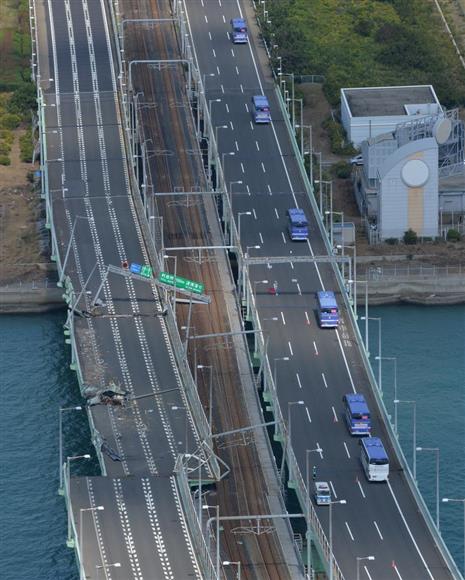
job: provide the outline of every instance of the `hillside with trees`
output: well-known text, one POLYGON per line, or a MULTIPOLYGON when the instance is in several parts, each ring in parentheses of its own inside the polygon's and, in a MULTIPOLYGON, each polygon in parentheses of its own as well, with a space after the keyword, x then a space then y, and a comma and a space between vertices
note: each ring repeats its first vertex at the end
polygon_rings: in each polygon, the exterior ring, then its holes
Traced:
POLYGON ((319 74, 325 77, 324 89, 329 101, 335 106, 339 100, 339 91, 341 87, 429 84, 433 85, 442 104, 449 108, 457 106, 465 106, 465 73, 433 3, 428 0, 267 0, 266 7, 270 24, 265 24, 264 35, 271 45, 278 45, 277 52, 282 57, 283 71, 302 75, 319 74))

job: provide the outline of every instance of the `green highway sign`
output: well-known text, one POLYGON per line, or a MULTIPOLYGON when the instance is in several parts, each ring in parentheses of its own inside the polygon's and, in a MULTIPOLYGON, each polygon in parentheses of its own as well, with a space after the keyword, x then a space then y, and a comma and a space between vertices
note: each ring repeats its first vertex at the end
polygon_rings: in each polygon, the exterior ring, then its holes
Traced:
POLYGON ((198 294, 203 294, 204 290, 204 284, 187 279, 182 277, 176 276, 166 272, 160 272, 159 277, 160 282, 171 286, 198 294))
POLYGON ((152 268, 149 266, 143 265, 145 266, 142 266, 140 273, 141 276, 148 278, 152 278, 153 272, 152 273, 152 268))

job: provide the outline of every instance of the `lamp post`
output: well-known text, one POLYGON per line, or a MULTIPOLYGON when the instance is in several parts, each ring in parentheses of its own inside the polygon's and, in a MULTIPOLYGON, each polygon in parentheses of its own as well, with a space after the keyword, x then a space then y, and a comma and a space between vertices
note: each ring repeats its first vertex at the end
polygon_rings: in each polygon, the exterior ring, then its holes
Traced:
MULTIPOLYGON (((386 357, 376 356, 375 359, 381 362, 381 360, 394 362, 394 400, 398 399, 397 398, 397 357, 386 357)), ((397 404, 394 407, 394 430, 397 437, 398 435, 398 421, 397 404)))
POLYGON ((246 212, 238 212, 237 217, 238 215, 238 238, 239 238, 238 242, 240 245, 241 237, 241 216, 245 215, 249 216, 252 215, 252 212, 248 211, 244 211, 246 212))
MULTIPOLYGON (((298 401, 292 401, 288 402, 287 421, 288 436, 285 442, 282 458, 281 465, 281 478, 284 485, 285 468, 284 466, 285 462, 285 459, 288 453, 289 448, 291 447, 292 431, 292 425, 291 421, 292 417, 291 411, 291 407, 295 405, 304 405, 303 399, 298 401)), ((290 478, 290 470, 289 472, 289 480, 290 478)))
POLYGON ((359 580, 360 580, 360 562, 363 561, 371 561, 375 560, 375 556, 367 556, 365 557, 356 557, 357 566, 356 570, 357 572, 356 579, 359 580))
POLYGON ((412 400, 403 400, 395 399, 394 402, 395 405, 402 404, 408 404, 412 405, 413 409, 413 477, 416 482, 416 448, 417 450, 416 441, 416 401, 412 400))
MULTIPOLYGON (((378 387, 382 397, 383 392, 382 387, 382 358, 383 360, 382 353, 382 321, 381 317, 361 317, 362 320, 367 320, 376 321, 379 323, 378 332, 378 387)), ((369 345, 367 340, 366 344, 367 354, 369 351, 369 345)), ((366 334, 368 329, 366 324, 366 334)), ((368 334, 365 335, 368 336, 368 334)))
MULTIPOLYGON (((233 151, 229 151, 231 152, 225 152, 221 154, 221 161, 222 159, 221 165, 224 183, 225 185, 226 181, 225 160, 225 157, 228 156, 230 157, 235 156, 236 153, 233 151)), ((217 190, 219 187, 219 180, 218 182, 219 176, 217 171, 216 182, 217 190)), ((226 187, 226 185, 223 186, 226 187)))
POLYGON ((301 125, 296 125, 296 128, 301 128, 302 138, 302 145, 301 145, 303 153, 303 158, 306 154, 310 156, 309 169, 309 180, 313 187, 313 144, 312 125, 303 124, 301 121, 301 125), (309 149, 307 152, 305 149, 303 139, 303 130, 308 128, 309 132, 309 144, 308 142, 309 149))
POLYGON ((289 357, 285 356, 286 357, 279 357, 272 359, 274 360, 273 367, 273 381, 275 386, 276 394, 277 392, 277 363, 280 361, 289 361, 289 357))
POLYGON ((176 312, 176 308, 177 292, 176 287, 177 289, 177 256, 165 255, 164 254, 163 259, 173 259, 174 261, 174 283, 173 287, 174 291, 173 310, 173 312, 175 323, 177 323, 176 312))
POLYGON ((348 502, 344 499, 340 500, 332 501, 329 502, 329 539, 330 549, 329 576, 329 580, 333 580, 333 545, 332 522, 332 505, 337 504, 345 504, 348 502))
POLYGON ((218 103, 222 102, 222 99, 220 98, 216 98, 218 99, 214 99, 208 100, 208 105, 210 121, 211 121, 212 117, 212 103, 218 103))
POLYGON ((223 561, 223 566, 233 566, 231 565, 237 566, 237 572, 236 576, 237 580, 241 580, 241 562, 239 561, 223 561))
MULTIPOLYGON (((83 512, 89 512, 100 511, 104 510, 104 506, 100 505, 99 506, 87 508, 80 508, 79 525, 79 557, 82 569, 84 571, 83 561, 84 561, 82 549, 83 547, 83 512)), ((85 578, 85 572, 84 575, 85 578)))
MULTIPOLYGON (((322 193, 323 195, 322 186, 324 184, 329 185, 330 204, 329 212, 327 211, 324 212, 325 215, 332 215, 333 199, 333 184, 332 180, 321 180, 321 174, 319 179, 314 182, 320 184, 320 214, 323 218, 323 206, 322 193)), ((327 219, 325 219, 325 224, 327 230, 328 228, 327 223, 327 219)), ((320 164, 320 175, 322 171, 321 162, 320 164)), ((332 246, 332 240, 331 242, 331 248, 332 246)))
POLYGON ((100 565, 96 565, 97 579, 98 580, 100 576, 100 570, 104 569, 105 570, 111 567, 119 568, 121 567, 121 563, 117 562, 115 563, 106 564, 100 565))
POLYGON ((242 185, 244 181, 240 180, 236 180, 234 181, 230 181, 229 184, 229 224, 230 244, 232 247, 233 243, 233 215, 234 217, 233 210, 233 185, 237 184, 238 185, 242 185))
POLYGON ((439 471, 440 449, 438 448, 417 447, 415 451, 421 452, 425 451, 426 452, 434 452, 436 455, 436 525, 438 532, 440 529, 440 519, 439 496, 440 483, 439 478, 439 471))
POLYGON ((79 219, 86 220, 91 223, 93 222, 93 217, 82 216, 77 214, 74 219, 69 241, 68 244, 63 263, 60 277, 58 282, 58 286, 62 285, 65 274, 65 270, 69 256, 71 248, 72 243, 74 238, 75 230, 77 223, 79 219))
POLYGON ((63 412, 72 411, 78 411, 82 410, 82 406, 77 406, 73 407, 60 407, 59 410, 59 486, 58 493, 62 496, 64 492, 63 485, 63 437, 62 414, 63 412))
POLYGON ((210 378, 209 385, 209 420, 210 430, 212 430, 212 402, 213 380, 213 369, 212 365, 205 365, 199 364, 198 366, 197 364, 197 369, 208 369, 210 374, 209 377, 210 378))
MULTIPOLYGON (((348 284, 353 284, 353 308, 355 320, 359 319, 358 318, 357 297, 357 266, 356 249, 356 245, 355 240, 353 246, 348 245, 344 247, 347 249, 353 250, 353 281, 348 280, 348 284)), ((365 312, 365 316, 368 316, 368 309, 367 305, 368 299, 367 301, 368 287, 366 283, 366 297, 365 312)))
POLYGON ((464 531, 464 540, 463 538, 464 547, 463 545, 464 551, 464 573, 465 571, 465 498, 442 498, 442 502, 447 503, 462 503, 464 508, 464 523, 463 521, 464 527, 463 526, 464 531))
POLYGON ((208 505, 203 505, 202 508, 205 509, 215 508, 215 518, 210 518, 207 522, 206 530, 207 536, 207 547, 209 554, 211 544, 209 530, 210 522, 215 519, 216 525, 216 577, 220 579, 220 572, 219 568, 220 564, 220 545, 219 547, 220 540, 219 531, 220 533, 219 524, 219 505, 212 506, 208 505))
POLYGON ((322 152, 314 152, 316 153, 314 154, 319 156, 319 180, 315 180, 314 183, 318 183, 320 184, 319 189, 319 206, 320 216, 322 219, 323 213, 322 192, 322 160, 322 152))
POLYGON ((187 407, 183 406, 171 406, 171 411, 176 411, 180 410, 184 411, 185 417, 185 454, 189 453, 188 452, 188 412, 187 407))
POLYGON ((72 507, 70 497, 70 467, 71 461, 82 459, 90 459, 91 456, 88 453, 83 455, 75 456, 68 456, 66 465, 67 473, 67 489, 68 511, 68 530, 67 545, 72 548, 74 544, 71 535, 71 515, 72 507))
POLYGON ((310 477, 309 454, 315 452, 320 453, 320 457, 322 457, 322 450, 317 443, 317 448, 313 449, 306 449, 306 513, 307 535, 307 574, 309 579, 311 580, 312 576, 312 569, 311 548, 310 513, 310 477))
POLYGON ((230 127, 227 125, 221 125, 215 127, 215 140, 217 148, 218 152, 219 151, 218 140, 218 130, 221 129, 227 129, 230 127))

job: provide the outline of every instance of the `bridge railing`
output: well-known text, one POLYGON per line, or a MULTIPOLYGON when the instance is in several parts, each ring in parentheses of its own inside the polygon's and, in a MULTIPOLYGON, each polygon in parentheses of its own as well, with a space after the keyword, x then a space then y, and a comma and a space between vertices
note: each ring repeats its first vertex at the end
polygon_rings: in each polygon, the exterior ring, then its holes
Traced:
POLYGON ((191 538, 194 545, 196 557, 201 567, 202 578, 205 580, 219 580, 208 549, 193 501, 185 466, 183 462, 184 455, 178 455, 175 466, 176 482, 183 508, 184 515, 186 516, 191 538))

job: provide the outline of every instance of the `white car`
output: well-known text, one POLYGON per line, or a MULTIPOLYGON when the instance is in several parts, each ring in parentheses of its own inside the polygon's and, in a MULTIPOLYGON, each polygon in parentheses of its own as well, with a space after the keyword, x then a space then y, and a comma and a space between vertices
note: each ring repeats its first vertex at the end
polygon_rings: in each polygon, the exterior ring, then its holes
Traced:
POLYGON ((314 493, 315 501, 317 505, 327 505, 331 503, 331 492, 328 483, 321 481, 317 481, 314 485, 314 493))
POLYGON ((356 156, 352 158, 351 158, 350 162, 353 166, 354 165, 360 166, 364 164, 363 155, 360 154, 356 156))

